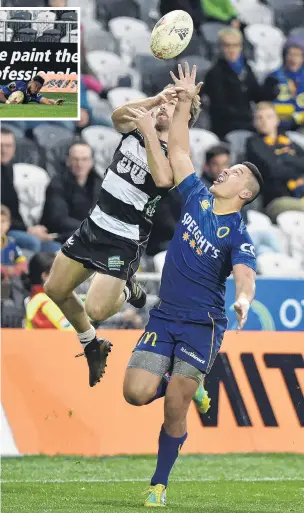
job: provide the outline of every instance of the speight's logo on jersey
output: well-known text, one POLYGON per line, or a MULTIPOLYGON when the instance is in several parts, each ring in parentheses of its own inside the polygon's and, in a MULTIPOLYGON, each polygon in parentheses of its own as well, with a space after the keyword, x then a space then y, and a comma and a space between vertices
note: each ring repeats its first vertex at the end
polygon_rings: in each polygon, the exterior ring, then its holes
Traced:
POLYGON ((117 170, 119 174, 129 173, 133 182, 138 185, 141 185, 145 183, 146 176, 148 172, 149 167, 132 153, 127 150, 125 155, 117 164, 117 170))
POLYGON ((202 233, 198 226, 196 222, 189 213, 186 213, 182 221, 182 224, 187 227, 187 231, 182 236, 183 241, 188 242, 191 248, 200 256, 204 253, 216 259, 220 253, 220 250, 215 248, 212 243, 207 240, 202 233), (193 235, 191 237, 188 232, 193 235))

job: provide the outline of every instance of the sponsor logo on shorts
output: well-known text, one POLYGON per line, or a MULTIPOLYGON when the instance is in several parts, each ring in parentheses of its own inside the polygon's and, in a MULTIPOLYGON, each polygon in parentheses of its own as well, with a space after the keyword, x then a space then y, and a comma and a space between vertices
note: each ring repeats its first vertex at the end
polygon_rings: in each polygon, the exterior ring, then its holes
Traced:
POLYGON ((124 264, 124 260, 123 262, 120 258, 120 256, 116 255, 117 256, 109 257, 108 260, 108 269, 111 270, 115 271, 119 271, 124 264))
POLYGON ((73 245, 75 241, 74 240, 73 236, 72 236, 68 239, 67 239, 66 243, 65 243, 67 247, 69 247, 73 245))
POLYGON ((156 346, 157 337, 157 333, 155 332, 145 332, 139 340, 138 345, 142 343, 144 344, 148 344, 151 340, 151 346, 154 347, 156 346))
POLYGON ((193 352, 189 351, 183 347, 182 346, 181 351, 197 361, 203 364, 205 363, 205 360, 201 359, 193 352))

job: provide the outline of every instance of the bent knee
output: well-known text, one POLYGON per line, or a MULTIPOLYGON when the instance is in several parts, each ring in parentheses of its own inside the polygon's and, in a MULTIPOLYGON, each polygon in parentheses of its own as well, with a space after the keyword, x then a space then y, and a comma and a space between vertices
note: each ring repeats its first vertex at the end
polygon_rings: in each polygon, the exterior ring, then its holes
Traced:
POLYGON ((85 309, 88 316, 94 321, 99 321, 99 322, 107 320, 109 316, 109 310, 105 305, 99 304, 94 304, 87 300, 86 299, 85 305, 85 309))
POLYGON ((67 298, 69 294, 64 290, 59 288, 50 278, 44 283, 43 287, 44 291, 50 299, 51 299, 56 303, 62 301, 67 298))
POLYGON ((132 386, 128 385, 130 386, 124 386, 123 394, 126 401, 130 404, 136 406, 141 406, 145 405, 152 399, 155 394, 155 390, 153 389, 132 386))

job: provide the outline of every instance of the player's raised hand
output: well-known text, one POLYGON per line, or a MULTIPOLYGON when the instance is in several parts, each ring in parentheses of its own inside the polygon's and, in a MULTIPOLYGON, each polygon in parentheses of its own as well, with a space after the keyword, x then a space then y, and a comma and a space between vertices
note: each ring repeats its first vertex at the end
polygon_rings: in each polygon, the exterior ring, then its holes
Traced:
POLYGON ((124 116, 124 120, 134 122, 136 126, 140 131, 144 135, 146 135, 152 131, 154 132, 155 121, 153 117, 153 112, 149 111, 143 107, 139 107, 135 108, 129 107, 127 110, 128 114, 124 116))
POLYGON ((167 103, 173 100, 177 100, 177 96, 178 92, 182 91, 183 89, 179 87, 172 86, 165 89, 155 96, 155 106, 159 106, 165 103, 167 103))
POLYGON ((196 77, 196 65, 193 65, 191 72, 188 62, 185 62, 185 70, 183 71, 181 64, 178 64, 178 70, 179 78, 176 77, 174 73, 170 71, 171 78, 172 78, 176 87, 177 95, 180 100, 191 100, 199 93, 203 83, 201 82, 196 85, 195 83, 196 77))
POLYGON ((55 104, 58 105, 62 105, 63 104, 65 100, 63 99, 60 99, 56 100, 55 104))
POLYGON ((248 300, 244 298, 238 298, 234 304, 234 310, 235 310, 238 323, 238 327, 237 330, 238 332, 242 329, 245 324, 247 320, 250 304, 248 300))

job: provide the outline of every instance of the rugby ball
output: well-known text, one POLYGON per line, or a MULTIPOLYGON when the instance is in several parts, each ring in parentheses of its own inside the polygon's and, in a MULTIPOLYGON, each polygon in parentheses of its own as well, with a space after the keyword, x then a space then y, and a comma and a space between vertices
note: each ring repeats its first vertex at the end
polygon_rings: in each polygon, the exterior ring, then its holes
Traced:
POLYGON ((190 15, 186 12, 182 10, 174 10, 162 17, 156 24, 152 32, 150 46, 152 52, 154 56, 160 59, 170 59, 175 57, 182 53, 188 45, 191 39, 193 32, 193 21, 190 15))
POLYGON ((14 91, 9 97, 6 103, 10 103, 9 104, 14 102, 15 103, 21 104, 23 102, 24 98, 24 93, 21 91, 14 91))

